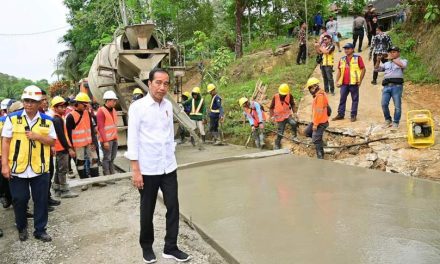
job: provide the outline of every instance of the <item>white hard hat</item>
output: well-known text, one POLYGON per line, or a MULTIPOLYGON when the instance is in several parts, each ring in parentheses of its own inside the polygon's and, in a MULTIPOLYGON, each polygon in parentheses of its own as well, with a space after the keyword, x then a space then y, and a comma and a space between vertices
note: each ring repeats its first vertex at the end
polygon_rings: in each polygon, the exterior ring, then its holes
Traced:
POLYGON ((42 93, 41 89, 34 85, 30 85, 25 88, 21 97, 22 101, 24 99, 31 99, 37 101, 41 101, 42 97, 42 93))
POLYGON ((8 107, 9 103, 11 99, 7 98, 1 101, 1 110, 6 110, 8 107))
POLYGON ((106 91, 103 96, 103 98, 104 100, 113 99, 117 100, 118 98, 114 91, 108 90, 110 91, 106 91))

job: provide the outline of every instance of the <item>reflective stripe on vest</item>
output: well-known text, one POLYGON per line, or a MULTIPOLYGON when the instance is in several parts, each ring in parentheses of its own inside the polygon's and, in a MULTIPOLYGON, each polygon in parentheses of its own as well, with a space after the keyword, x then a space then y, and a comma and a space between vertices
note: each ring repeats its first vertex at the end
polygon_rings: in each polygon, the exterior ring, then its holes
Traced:
POLYGON ((274 112, 274 118, 276 122, 281 122, 288 118, 291 116, 290 99, 290 94, 287 94, 284 99, 284 101, 281 101, 280 95, 276 94, 274 97, 275 101, 274 112))
MULTIPOLYGON (((117 139, 117 123, 116 125, 117 118, 117 114, 115 109, 112 109, 112 113, 109 112, 107 108, 103 107, 100 107, 97 112, 102 111, 104 114, 105 118, 104 129, 106 142, 109 141, 117 139)), ((102 135, 99 139, 100 142, 104 142, 102 135)))
POLYGON ((193 99, 192 100, 192 106, 190 115, 203 115, 200 111, 202 107, 204 101, 203 97, 200 101, 198 107, 197 105, 197 110, 195 107, 195 101, 197 100, 193 99))
MULTIPOLYGON (((350 74, 350 78, 349 85, 353 85, 357 84, 360 80, 361 70, 359 66, 358 61, 359 56, 355 55, 353 55, 348 66, 349 66, 350 74)), ((341 73, 340 77, 338 81, 338 84, 342 85, 343 83, 346 67, 347 69, 346 56, 345 56, 341 58, 341 59, 339 68, 341 73)))
MULTIPOLYGON (((32 170, 37 174, 45 173, 49 171, 50 151, 50 145, 44 145, 39 141, 35 140, 33 144, 31 142, 26 136, 26 126, 29 126, 25 117, 22 117, 22 111, 15 113, 9 117, 11 121, 13 134, 11 139, 10 148, 8 159, 9 166, 13 174, 20 174, 25 172, 30 164, 32 170)), ((50 126, 52 125, 52 121, 46 116, 42 115, 33 126, 29 128, 31 132, 44 136, 48 136, 50 132, 50 126)))
MULTIPOLYGON (((84 112, 83 110, 83 115, 80 121, 72 132, 72 141, 73 147, 77 148, 86 146, 92 143, 92 132, 90 126, 91 126, 90 115, 89 113, 86 109, 84 112)), ((75 124, 77 123, 80 117, 80 114, 75 110, 70 113, 73 116, 75 124)))
POLYGON ((313 99, 312 106, 312 120, 314 120, 315 113, 316 114, 317 114, 322 118, 316 121, 320 124, 322 124, 328 122, 327 107, 328 109, 328 99, 326 93, 323 91, 321 90, 317 92, 317 93, 313 99), (324 103, 325 107, 323 108, 317 105, 318 98, 319 98, 322 97, 324 98, 324 103))
MULTIPOLYGON (((54 117, 58 117, 62 119, 63 123, 63 129, 64 135, 67 141, 69 146, 71 146, 71 143, 70 143, 67 131, 65 120, 63 117, 58 114, 56 114, 55 112, 54 117)), ((61 143, 58 136, 57 135, 57 139, 56 139, 54 148, 56 152, 58 152, 66 150, 61 143)))
POLYGON ((210 108, 210 112, 213 113, 220 113, 220 108, 218 109, 213 109, 213 105, 215 101, 215 99, 216 99, 218 95, 217 94, 213 97, 212 98, 210 108))

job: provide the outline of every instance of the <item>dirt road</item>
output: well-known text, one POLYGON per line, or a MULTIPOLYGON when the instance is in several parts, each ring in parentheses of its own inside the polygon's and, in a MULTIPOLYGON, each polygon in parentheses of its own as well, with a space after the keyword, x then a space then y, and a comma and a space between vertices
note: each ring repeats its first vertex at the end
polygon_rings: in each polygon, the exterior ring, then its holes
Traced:
MULTIPOLYGON (((390 129, 384 129, 380 126, 384 123, 384 119, 381 104, 381 93, 382 87, 380 84, 383 78, 383 74, 379 73, 378 85, 371 85, 373 70, 373 62, 368 60, 368 56, 369 48, 367 48, 367 38, 364 38, 363 51, 359 54, 363 58, 366 68, 366 75, 360 87, 360 91, 358 112, 357 121, 353 123, 350 120, 351 96, 348 97, 346 110, 345 119, 340 121, 331 122, 331 128, 340 129, 352 134, 363 135, 367 134, 372 126, 374 129, 373 133, 388 133, 390 129)), ((298 115, 300 120, 309 121, 311 116, 311 105, 312 99, 307 90, 303 90, 305 95, 302 99, 299 106, 298 115)), ((332 117, 336 116, 340 98, 340 89, 335 87, 335 96, 330 95, 328 96, 333 112, 332 117)), ((334 79, 336 84, 336 71, 338 62, 342 56, 345 56, 343 48, 341 52, 335 51, 334 79)), ((402 114, 401 126, 398 132, 405 133, 406 116, 402 114)), ((312 76, 317 78, 323 82, 320 68, 317 66, 312 76)), ((402 108, 402 113, 405 113, 408 109, 406 102, 404 100, 402 108)), ((341 47, 345 44, 353 40, 349 39, 341 43, 341 47)), ((391 101, 390 106, 391 115, 394 107, 391 101)))
MULTIPOLYGON (((142 263, 142 253, 138 242, 139 226, 139 195, 127 179, 102 188, 92 188, 85 192, 81 192, 78 198, 63 200, 61 205, 53 212, 49 216, 48 233, 52 235, 54 242, 46 243, 35 240, 32 236, 27 242, 20 242, 14 224, 13 212, 11 208, 6 210, 1 209, 0 219, 1 227, 4 232, 4 237, 0 239, 0 263, 24 263, 28 264, 59 263, 69 264, 92 263, 118 264, 123 263, 142 263)), ((226 263, 199 235, 199 234, 182 221, 180 225, 179 244, 182 249, 193 255, 194 259, 191 263, 226 263)), ((156 240, 153 248, 158 258, 158 263, 175 263, 175 261, 161 259, 161 253, 164 245, 165 227, 165 209, 162 203, 158 201, 154 219, 156 240)), ((29 220, 29 226, 32 227, 32 220, 29 220)))

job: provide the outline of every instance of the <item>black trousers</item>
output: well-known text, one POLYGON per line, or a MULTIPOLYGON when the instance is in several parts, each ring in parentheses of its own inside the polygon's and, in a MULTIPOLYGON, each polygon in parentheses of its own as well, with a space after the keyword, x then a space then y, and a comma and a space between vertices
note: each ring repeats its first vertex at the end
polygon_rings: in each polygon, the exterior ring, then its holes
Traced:
MULTIPOLYGON (((381 60, 382 64, 383 63, 387 62, 387 54, 383 54, 381 60)), ((379 72, 373 71, 373 81, 377 81, 378 73, 379 72)), ((377 60, 378 54, 374 54, 373 57, 373 64, 375 65, 377 60)))
POLYGON ((144 186, 143 189, 139 190, 140 194, 140 236, 139 241, 143 250, 147 250, 151 249, 154 241, 154 234, 153 219, 158 191, 160 187, 162 192, 165 205, 167 209, 166 218, 166 229, 165 244, 164 251, 171 251, 177 249, 177 241, 179 226, 179 212, 178 193, 177 172, 174 171, 168 174, 158 175, 143 175, 144 186))
POLYGON ((362 50, 362 45, 364 37, 364 33, 365 34, 363 29, 355 29, 353 32, 353 44, 355 48, 356 46, 357 41, 359 38, 359 46, 358 51, 362 50))
POLYGON ((329 125, 328 121, 325 123, 319 124, 316 131, 313 131, 313 123, 311 123, 306 127, 305 131, 305 135, 312 138, 312 141, 315 146, 316 151, 318 160, 319 159, 323 159, 324 157, 324 153, 323 136, 326 129, 329 125))
POLYGON ((219 129, 218 131, 220 116, 218 115, 214 115, 216 116, 210 116, 210 132, 219 132, 219 129))
POLYGON ((34 229, 35 227, 34 235, 40 235, 45 232, 48 219, 48 202, 47 189, 49 185, 49 175, 46 173, 32 178, 26 178, 12 177, 10 180, 10 185, 17 230, 21 231, 27 228, 28 222, 26 216, 26 212, 28 208, 28 203, 31 196, 34 203, 34 229))
POLYGON ((299 46, 299 49, 297 57, 297 64, 300 64, 302 60, 303 63, 305 63, 306 59, 306 54, 307 56, 306 52, 307 52, 306 48, 306 44, 303 44, 299 46))

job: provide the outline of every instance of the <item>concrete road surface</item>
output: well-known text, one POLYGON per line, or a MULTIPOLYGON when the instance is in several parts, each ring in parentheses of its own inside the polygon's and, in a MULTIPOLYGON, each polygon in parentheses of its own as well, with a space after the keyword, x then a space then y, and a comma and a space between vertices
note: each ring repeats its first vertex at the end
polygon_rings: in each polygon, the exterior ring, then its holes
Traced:
POLYGON ((362 263, 440 263, 440 187, 438 183, 392 174, 313 159, 296 157, 291 154, 262 159, 230 162, 189 169, 182 169, 179 174, 181 212, 206 234, 226 256, 231 263, 362 263))

